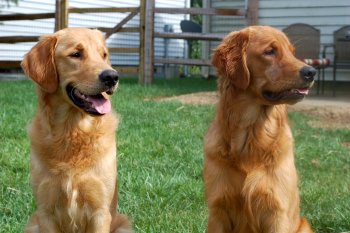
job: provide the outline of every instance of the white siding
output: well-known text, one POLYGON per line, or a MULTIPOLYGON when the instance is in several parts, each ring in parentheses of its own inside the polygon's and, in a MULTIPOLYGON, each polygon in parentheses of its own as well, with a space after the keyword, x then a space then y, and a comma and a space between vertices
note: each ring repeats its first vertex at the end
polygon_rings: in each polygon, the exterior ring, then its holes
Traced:
MULTIPOLYGON (((259 0, 259 24, 264 25, 270 25, 279 28, 281 30, 291 24, 300 23, 310 24, 320 30, 321 36, 321 47, 327 44, 333 43, 333 32, 345 25, 350 25, 350 0, 292 0, 294 1, 286 0, 259 0)), ((350 81, 350 72, 339 70, 337 74, 337 79, 350 81)), ((326 69, 326 79, 332 79, 332 74, 331 69, 326 69)), ((330 48, 328 51, 327 57, 331 59, 333 58, 333 52, 330 48)), ((322 47, 320 52, 322 53, 322 47)))
POLYGON ((321 33, 321 44, 333 43, 333 32, 342 26, 350 24, 350 1, 344 0, 335 0, 331 1, 325 0, 296 0, 292 1, 284 0, 260 0, 259 7, 259 24, 266 25, 270 25, 282 29, 293 23, 304 23, 309 24, 319 29, 321 33))
MULTIPOLYGON (((23 35, 28 36, 49 34, 54 31, 54 19, 45 19, 43 20, 6 21, 0 23, 0 36, 8 36, 23 35)), ((69 14, 69 27, 113 27, 130 13, 88 13, 86 14, 69 14)), ((9 9, 3 1, 0 3, 5 5, 1 7, 1 14, 22 13, 46 13, 55 11, 55 0, 46 1, 40 0, 20 0, 18 5, 10 4, 9 9)), ((69 6, 78 8, 95 7, 134 7, 139 6, 140 0, 96 0, 92 1, 80 0, 69 0, 69 6)), ((35 43, 18 43, 16 44, 0 44, 0 60, 21 60, 23 56, 35 43)), ((118 33, 112 35, 107 41, 108 47, 139 47, 139 33, 118 33)), ((155 23, 155 30, 163 32, 165 24, 172 24, 175 31, 180 32, 179 22, 186 17, 183 15, 161 14, 156 14, 155 23)), ((111 54, 112 63, 116 65, 137 65, 139 60, 138 54, 111 54)), ((184 40, 170 40, 169 52, 169 56, 174 57, 184 57, 184 40)), ((156 7, 186 7, 189 0, 156 0, 156 7)), ((163 56, 164 52, 164 39, 155 39, 155 52, 156 56, 163 56)), ((128 26, 137 27, 139 24, 139 15, 137 15, 125 25, 128 26)))

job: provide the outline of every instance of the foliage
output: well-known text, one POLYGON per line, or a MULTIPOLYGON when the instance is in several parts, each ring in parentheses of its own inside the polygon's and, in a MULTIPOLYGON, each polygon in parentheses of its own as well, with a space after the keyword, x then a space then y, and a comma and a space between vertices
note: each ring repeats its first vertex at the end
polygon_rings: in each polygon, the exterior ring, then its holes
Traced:
MULTIPOLYGON (((194 41, 190 41, 189 46, 189 57, 195 59, 199 59, 201 58, 202 44, 201 42, 197 40, 192 40, 194 41)), ((191 20, 201 25, 202 25, 202 15, 191 15, 191 20)), ((199 7, 199 8, 203 6, 202 1, 203 0, 191 0, 191 7, 199 7)), ((200 67, 196 66, 191 66, 190 69, 190 73, 191 75, 195 75, 200 73, 200 67)))

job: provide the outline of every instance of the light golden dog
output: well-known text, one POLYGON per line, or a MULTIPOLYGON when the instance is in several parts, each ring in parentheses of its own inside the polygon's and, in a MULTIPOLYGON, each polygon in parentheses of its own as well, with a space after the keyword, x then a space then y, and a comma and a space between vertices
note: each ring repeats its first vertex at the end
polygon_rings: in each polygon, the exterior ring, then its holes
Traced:
POLYGON ((110 66, 108 51, 106 47, 103 35, 100 31, 80 28, 69 28, 57 32, 52 35, 42 37, 38 43, 31 49, 22 62, 22 66, 26 74, 37 83, 38 107, 36 115, 29 128, 29 133, 31 141, 31 164, 30 168, 32 189, 37 203, 37 210, 31 217, 24 231, 28 233, 110 233, 122 233, 132 232, 130 224, 127 217, 116 212, 117 201, 116 150, 115 131, 119 122, 111 110, 111 103, 108 98, 116 89, 118 82, 118 73, 110 66))
POLYGON ((204 142, 205 156, 204 169, 205 191, 207 203, 209 210, 208 233, 312 233, 311 228, 305 219, 300 217, 298 185, 297 173, 294 162, 292 133, 288 124, 286 104, 293 104, 303 99, 308 92, 313 83, 313 78, 316 72, 314 68, 308 66, 294 57, 294 49, 287 38, 282 32, 267 26, 252 26, 240 31, 229 33, 215 51, 213 58, 213 63, 219 74, 218 84, 220 96, 215 118, 207 132, 204 142))

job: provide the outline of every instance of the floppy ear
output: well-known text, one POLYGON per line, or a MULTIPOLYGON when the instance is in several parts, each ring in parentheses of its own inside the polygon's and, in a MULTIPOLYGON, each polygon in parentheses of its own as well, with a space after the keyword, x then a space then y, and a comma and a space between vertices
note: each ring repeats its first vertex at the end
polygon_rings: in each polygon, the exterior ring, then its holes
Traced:
POLYGON ((218 47, 215 51, 213 57, 212 64, 217 68, 219 75, 223 76, 223 78, 230 79, 236 87, 245 90, 249 86, 250 76, 246 60, 247 58, 246 51, 249 40, 249 31, 245 30, 243 31, 233 32, 226 36, 223 41, 218 47))
POLYGON ((30 77, 34 81, 45 91, 49 93, 52 93, 56 91, 58 87, 58 77, 57 73, 54 59, 54 55, 57 39, 56 37, 52 36, 44 36, 46 37, 41 37, 39 42, 27 53, 22 62, 21 65, 26 75, 30 77))

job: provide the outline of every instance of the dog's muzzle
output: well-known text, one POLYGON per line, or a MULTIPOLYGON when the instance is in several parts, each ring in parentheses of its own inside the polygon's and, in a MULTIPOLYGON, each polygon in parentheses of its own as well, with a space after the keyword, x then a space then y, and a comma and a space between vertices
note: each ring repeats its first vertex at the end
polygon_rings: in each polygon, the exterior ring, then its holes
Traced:
POLYGON ((107 94, 111 94, 113 93, 115 88, 118 83, 119 79, 118 72, 112 69, 107 69, 109 70, 104 70, 99 76, 99 80, 105 85, 108 90, 106 92, 107 94))

